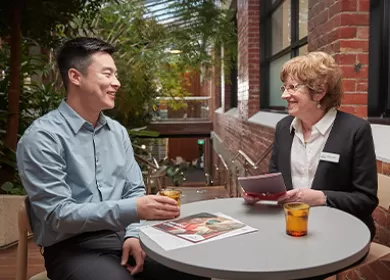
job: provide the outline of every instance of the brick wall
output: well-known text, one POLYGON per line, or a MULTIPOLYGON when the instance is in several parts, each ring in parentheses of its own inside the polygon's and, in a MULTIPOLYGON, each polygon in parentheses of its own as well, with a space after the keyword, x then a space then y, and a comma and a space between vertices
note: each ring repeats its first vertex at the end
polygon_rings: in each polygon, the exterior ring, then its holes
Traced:
MULTIPOLYGON (((363 117, 367 117, 368 63, 369 8, 369 0, 309 0, 308 35, 308 51, 322 50, 332 54, 341 67, 343 74, 343 84, 345 95, 342 103, 341 110, 363 117)), ((218 163, 217 153, 222 154, 227 160, 236 154, 238 150, 242 150, 255 161, 261 156, 267 147, 273 140, 273 130, 269 128, 248 122, 249 118, 258 112, 260 107, 260 84, 261 80, 259 74, 260 61, 259 57, 260 49, 259 43, 261 36, 259 29, 260 8, 258 0, 239 0, 237 8, 238 40, 238 116, 217 112, 214 116, 214 130, 219 140, 213 140, 214 149, 213 162, 218 163)), ((390 233, 390 215, 387 209, 378 208, 374 215, 379 230, 376 239, 383 244, 390 245, 390 236, 384 237, 383 231, 390 233)), ((370 277, 383 270, 380 264, 374 264, 375 268, 364 268, 358 271, 349 272, 343 279, 380 279, 370 277)), ((378 162, 378 172, 390 176, 390 163, 378 162)), ((268 160, 266 160, 257 171, 249 170, 249 174, 256 174, 267 170, 268 160)))
POLYGON ((257 113, 260 107, 260 73, 260 11, 260 1, 256 0, 241 0, 237 2, 237 21, 238 43, 238 104, 240 119, 245 120, 257 113))
POLYGON ((342 105, 341 110, 363 117, 367 116, 368 65, 369 27, 369 0, 309 0, 309 7, 308 30, 308 51, 318 50, 325 51, 333 55, 343 71, 343 85, 345 93, 342 105))

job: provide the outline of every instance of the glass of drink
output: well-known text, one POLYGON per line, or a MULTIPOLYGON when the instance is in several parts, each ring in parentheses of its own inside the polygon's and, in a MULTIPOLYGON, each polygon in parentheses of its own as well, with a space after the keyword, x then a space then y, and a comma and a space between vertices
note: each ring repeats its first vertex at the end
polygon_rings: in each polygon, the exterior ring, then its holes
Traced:
POLYGON ((289 203, 286 203, 283 205, 285 214, 286 224, 286 233, 291 236, 298 237, 307 235, 309 211, 310 209, 310 205, 306 203, 298 202, 293 202, 289 203))
POLYGON ((173 189, 167 188, 168 189, 163 189, 159 191, 159 195, 166 196, 173 199, 177 201, 178 206, 180 206, 181 200, 182 191, 177 189, 173 189))

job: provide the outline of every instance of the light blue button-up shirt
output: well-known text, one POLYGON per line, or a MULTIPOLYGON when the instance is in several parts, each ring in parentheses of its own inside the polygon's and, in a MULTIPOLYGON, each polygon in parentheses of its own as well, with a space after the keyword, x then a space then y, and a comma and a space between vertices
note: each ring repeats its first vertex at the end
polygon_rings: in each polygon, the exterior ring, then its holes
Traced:
POLYGON ((131 236, 138 237, 138 229, 142 222, 138 219, 136 207, 136 198, 145 194, 145 188, 140 168, 135 159, 129 136, 125 128, 116 121, 101 114, 96 128, 80 116, 63 100, 58 109, 54 110, 38 119, 27 129, 18 143, 17 152, 17 158, 18 170, 31 204, 30 218, 36 243, 41 246, 49 246, 60 241, 81 233, 105 230, 122 231, 126 229, 126 237, 131 236))

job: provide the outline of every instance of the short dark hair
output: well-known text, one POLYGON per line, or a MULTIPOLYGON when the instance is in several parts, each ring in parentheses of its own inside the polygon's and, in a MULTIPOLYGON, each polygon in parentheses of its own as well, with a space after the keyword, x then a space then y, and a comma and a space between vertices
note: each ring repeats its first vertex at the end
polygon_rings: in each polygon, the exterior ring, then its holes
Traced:
POLYGON ((67 90, 69 81, 68 72, 70 68, 74 68, 81 72, 82 74, 87 75, 87 69, 91 62, 90 59, 91 55, 97 52, 106 52, 111 55, 116 51, 115 47, 108 43, 104 41, 97 38, 85 37, 76 37, 78 38, 71 39, 65 42, 61 45, 57 51, 56 55, 56 59, 57 63, 62 79, 65 89, 67 90))

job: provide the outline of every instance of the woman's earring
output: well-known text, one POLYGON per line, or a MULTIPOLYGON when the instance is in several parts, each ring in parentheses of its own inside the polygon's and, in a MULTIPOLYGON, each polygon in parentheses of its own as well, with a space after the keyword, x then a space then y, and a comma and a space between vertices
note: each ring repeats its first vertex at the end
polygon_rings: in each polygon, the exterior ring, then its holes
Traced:
POLYGON ((319 108, 320 110, 321 106, 320 102, 319 101, 317 104, 317 108, 319 108))

